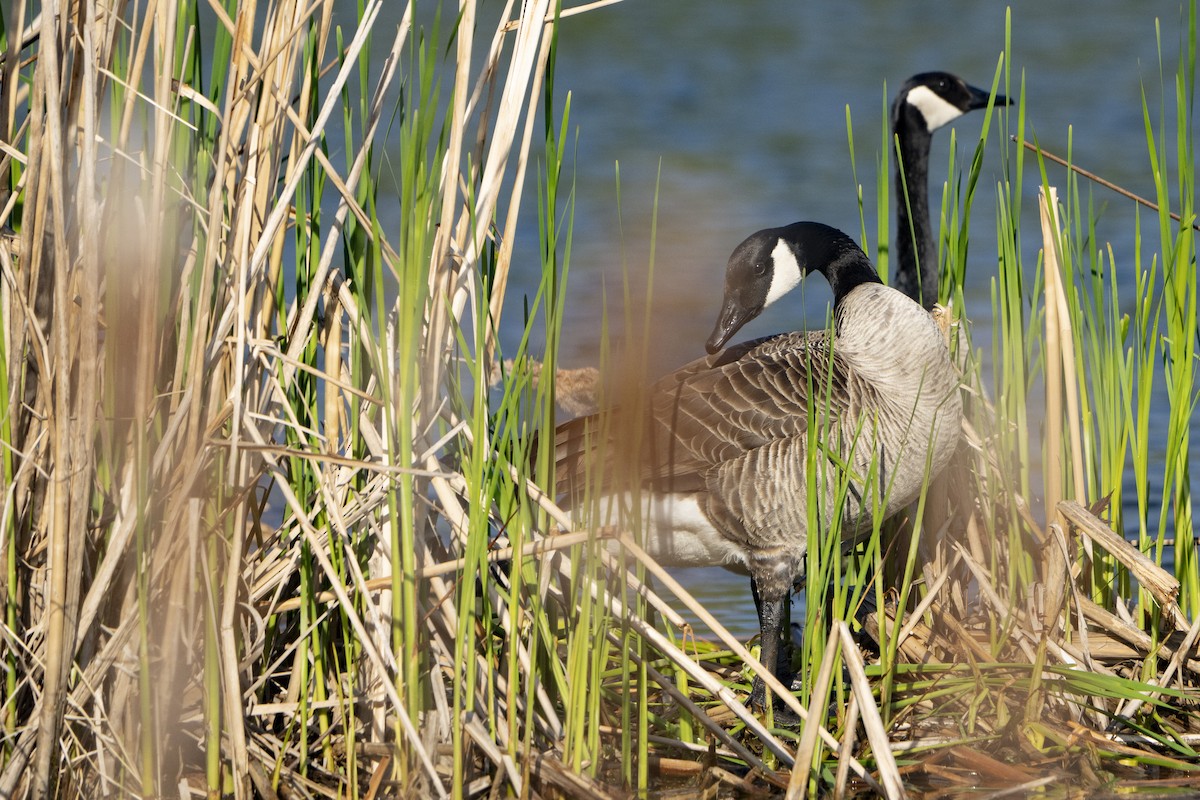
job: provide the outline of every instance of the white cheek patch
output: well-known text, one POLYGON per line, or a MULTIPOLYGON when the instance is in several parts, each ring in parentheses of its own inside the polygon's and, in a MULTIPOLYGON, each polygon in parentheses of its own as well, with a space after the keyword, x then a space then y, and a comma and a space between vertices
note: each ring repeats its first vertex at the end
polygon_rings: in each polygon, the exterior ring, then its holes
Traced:
POLYGON ((803 277, 801 268, 792 249, 780 238, 771 254, 773 265, 773 272, 771 284, 764 305, 769 306, 797 285, 803 277))
POLYGON ((926 86, 918 86, 907 93, 907 102, 918 110, 922 115, 930 132, 935 130, 962 115, 962 111, 938 95, 926 86))

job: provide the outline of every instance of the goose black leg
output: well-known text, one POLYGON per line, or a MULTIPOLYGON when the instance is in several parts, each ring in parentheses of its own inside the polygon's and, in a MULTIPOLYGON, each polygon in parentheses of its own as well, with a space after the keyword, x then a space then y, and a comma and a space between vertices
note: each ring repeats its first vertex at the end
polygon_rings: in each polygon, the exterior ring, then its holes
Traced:
MULTIPOLYGON (((751 584, 760 626, 760 662, 775 675, 784 686, 790 686, 792 677, 790 667, 790 633, 787 622, 790 617, 788 605, 791 580, 779 578, 781 571, 777 568, 762 572, 752 573, 751 584)), ((751 705, 764 708, 768 694, 765 684, 761 677, 755 677, 750 699, 751 705)), ((799 722, 797 716, 781 703, 775 702, 773 707, 776 725, 791 725, 799 722)))

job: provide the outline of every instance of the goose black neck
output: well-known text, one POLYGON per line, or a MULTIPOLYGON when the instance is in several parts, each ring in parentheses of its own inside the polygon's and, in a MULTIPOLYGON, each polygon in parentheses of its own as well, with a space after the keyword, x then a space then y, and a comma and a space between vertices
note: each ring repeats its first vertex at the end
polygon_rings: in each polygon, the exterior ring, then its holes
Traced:
POLYGON ((897 239, 896 243, 897 265, 893 285, 928 309, 932 308, 938 297, 938 270, 936 251, 931 227, 928 196, 928 163, 932 135, 919 111, 907 102, 907 92, 897 97, 892 109, 892 128, 899 152, 895 170, 894 185, 897 201, 897 239))
POLYGON ((840 230, 818 222, 799 222, 780 229, 780 238, 788 242, 795 252, 799 263, 809 272, 818 271, 825 276, 833 292, 835 309, 850 291, 863 283, 882 283, 874 267, 856 242, 840 230))

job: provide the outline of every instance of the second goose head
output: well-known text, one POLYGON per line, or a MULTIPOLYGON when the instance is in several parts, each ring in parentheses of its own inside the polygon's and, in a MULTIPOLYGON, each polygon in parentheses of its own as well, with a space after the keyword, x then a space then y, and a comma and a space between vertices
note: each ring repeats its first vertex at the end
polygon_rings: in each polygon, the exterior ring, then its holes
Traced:
MULTIPOLYGON (((896 95, 891 108, 892 132, 899 150, 893 189, 896 197, 897 235, 896 245, 897 262, 892 285, 931 310, 938 298, 938 278, 937 247, 931 227, 928 192, 928 162, 933 131, 970 111, 987 107, 990 92, 970 85, 957 76, 944 72, 925 72, 913 76, 907 80, 896 95)), ((999 106, 1009 103, 1005 96, 997 95, 994 103, 999 106)))
MULTIPOLYGON (((959 77, 946 72, 926 72, 915 75, 908 79, 897 94, 892 107, 892 126, 897 129, 905 125, 922 127, 926 133, 930 133, 968 112, 986 107, 990 96, 988 91, 969 85, 959 77)), ((1008 101, 1004 95, 996 95, 995 105, 1006 105, 1008 101)))
POLYGON ((879 283, 880 279, 863 252, 848 236, 829 226, 815 222, 799 222, 786 226, 758 231, 740 244, 729 258, 724 281, 724 299, 715 328, 705 344, 710 355, 719 352, 733 335, 766 308, 794 288, 809 271, 816 270, 824 274, 833 291, 835 308, 844 296, 856 286, 866 282, 879 283))

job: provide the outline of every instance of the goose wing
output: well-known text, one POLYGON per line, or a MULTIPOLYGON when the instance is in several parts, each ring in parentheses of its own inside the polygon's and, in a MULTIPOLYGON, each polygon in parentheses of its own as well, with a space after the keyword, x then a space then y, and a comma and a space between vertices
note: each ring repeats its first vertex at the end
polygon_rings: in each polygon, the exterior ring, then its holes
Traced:
POLYGON ((696 360, 659 380, 652 389, 640 430, 638 418, 622 408, 571 421, 556 430, 556 461, 560 490, 570 492, 598 479, 602 487, 611 487, 622 475, 627 482, 633 476, 661 491, 683 492, 704 489, 706 476, 712 469, 771 442, 806 436, 810 396, 817 397, 823 423, 848 412, 845 369, 836 356, 831 356, 826 332, 792 332, 754 341, 696 360))

